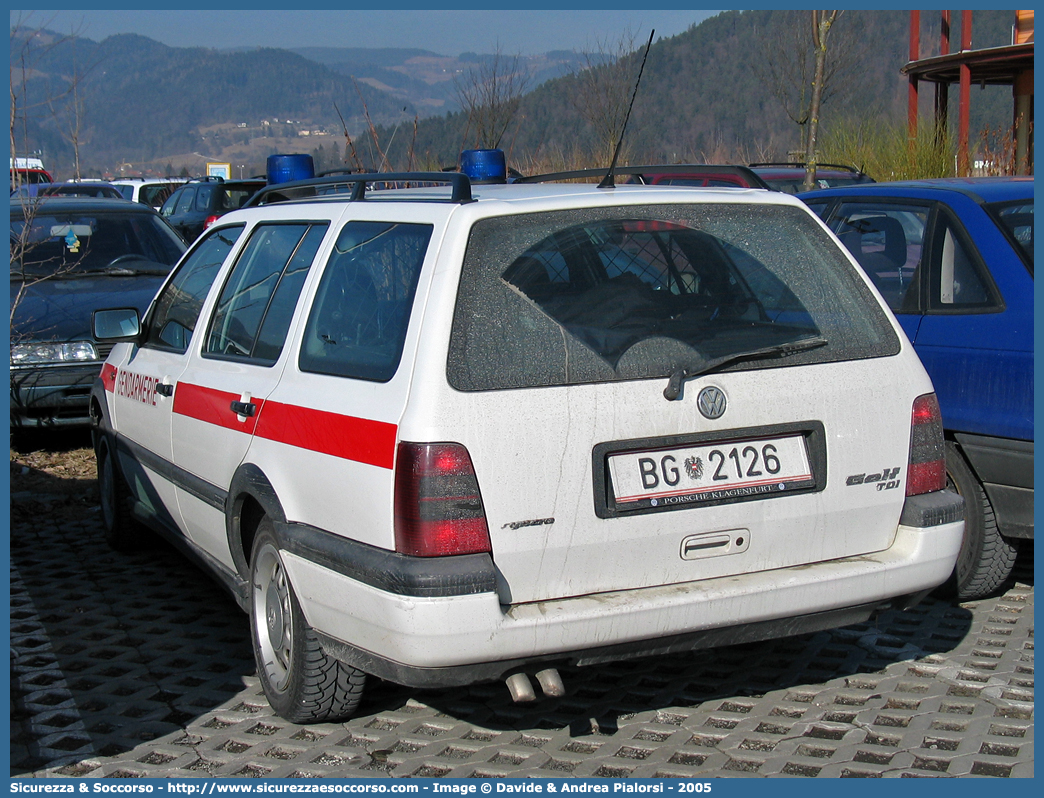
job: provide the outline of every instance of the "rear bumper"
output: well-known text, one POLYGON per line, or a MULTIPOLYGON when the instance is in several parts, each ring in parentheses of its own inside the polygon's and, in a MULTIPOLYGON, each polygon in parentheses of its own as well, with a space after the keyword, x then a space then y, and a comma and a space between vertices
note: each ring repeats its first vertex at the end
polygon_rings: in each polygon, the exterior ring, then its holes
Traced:
POLYGON ((585 663, 792 635, 862 621, 882 606, 910 605, 950 576, 959 550, 964 526, 962 519, 927 527, 899 526, 892 547, 877 553, 810 565, 672 585, 503 607, 494 592, 438 597, 393 594, 356 580, 288 551, 284 559, 309 624, 322 634, 327 652, 367 672, 411 686, 446 686, 493 679, 532 662, 585 663))

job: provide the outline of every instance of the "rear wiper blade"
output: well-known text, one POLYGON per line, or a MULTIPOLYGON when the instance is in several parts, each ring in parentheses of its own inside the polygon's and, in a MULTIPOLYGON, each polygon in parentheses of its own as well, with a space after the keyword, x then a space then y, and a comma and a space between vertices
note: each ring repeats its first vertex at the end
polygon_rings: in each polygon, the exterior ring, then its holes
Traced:
POLYGON ((773 357, 785 357, 801 352, 821 347, 829 342, 821 336, 815 336, 757 349, 728 354, 708 361, 696 368, 679 368, 670 375, 668 383, 663 392, 664 397, 670 401, 677 400, 681 393, 684 380, 709 373, 734 362, 773 357))

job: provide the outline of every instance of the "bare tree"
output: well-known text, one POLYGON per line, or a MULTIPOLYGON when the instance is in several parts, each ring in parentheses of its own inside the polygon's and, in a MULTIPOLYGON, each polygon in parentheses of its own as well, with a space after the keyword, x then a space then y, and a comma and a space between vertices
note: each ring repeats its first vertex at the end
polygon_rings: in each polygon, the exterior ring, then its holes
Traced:
MULTIPOLYGON (((27 88, 30 79, 34 72, 38 60, 49 50, 58 45, 58 41, 44 42, 44 29, 29 30, 20 18, 12 23, 10 34, 10 155, 13 160, 22 152, 29 153, 29 118, 41 107, 47 107, 47 101, 32 103, 28 95, 27 88)), ((13 189, 21 182, 21 175, 16 172, 12 175, 13 189)))
POLYGON ((475 146, 483 148, 497 148, 520 107, 522 98, 528 89, 530 78, 524 64, 520 63, 520 54, 509 59, 504 56, 498 43, 494 55, 467 70, 455 83, 459 102, 466 113, 468 124, 468 132, 474 136, 475 146))
POLYGON ((621 137, 635 78, 620 62, 637 50, 637 34, 628 28, 616 39, 605 38, 583 53, 582 65, 573 75, 574 80, 572 102, 580 116, 589 124, 594 132, 596 141, 596 163, 607 164, 612 157, 616 146, 621 137))
POLYGON ((826 70, 829 32, 842 12, 838 10, 826 11, 812 10, 811 15, 811 22, 814 58, 814 73, 809 111, 805 158, 806 170, 803 190, 809 191, 815 186, 816 166, 816 143, 818 134, 820 113, 823 100, 823 91, 827 76, 826 70))
POLYGON ((371 119, 366 101, 358 84, 354 77, 352 77, 352 82, 358 94, 373 145, 379 156, 379 160, 373 159, 371 154, 371 161, 375 160, 378 164, 377 171, 391 171, 390 164, 384 149, 381 148, 378 134, 376 128, 371 119))
POLYGON ((814 149, 820 126, 822 107, 828 100, 846 95, 851 89, 857 66, 866 54, 867 46, 854 38, 855 31, 845 31, 844 26, 834 33, 834 25, 843 13, 839 11, 814 11, 810 13, 793 11, 783 13, 773 35, 767 37, 764 58, 757 62, 760 76, 771 88, 786 114, 800 129, 799 148, 807 163, 814 163, 817 156, 814 149), (826 44, 831 33, 835 36, 829 49, 826 44), (810 156, 809 149, 810 139, 813 149, 810 156))
POLYGON ((46 29, 46 24, 29 26, 30 16, 14 20, 10 33, 11 56, 10 69, 11 154, 14 158, 19 151, 30 151, 30 122, 50 119, 59 135, 72 145, 74 178, 81 179, 80 148, 88 132, 85 125, 86 105, 84 94, 85 79, 100 61, 85 66, 77 62, 75 48, 78 32, 74 30, 67 35, 55 33, 46 29), (73 47, 71 68, 54 72, 43 90, 38 87, 30 92, 30 80, 50 70, 40 68, 46 57, 59 47, 73 47))
POLYGON ((335 102, 334 108, 341 122, 345 139, 345 144, 343 162, 347 164, 350 160, 354 168, 361 172, 365 171, 359 157, 354 143, 349 132, 343 116, 335 102))
POLYGON ((799 126, 802 150, 805 142, 805 129, 808 119, 811 79, 810 56, 807 29, 798 18, 799 12, 784 12, 785 16, 766 43, 764 59, 755 61, 756 68, 767 81, 777 99, 790 119, 799 126))
MULTIPOLYGON (((83 95, 82 84, 86 71, 81 71, 76 62, 74 52, 73 69, 73 76, 65 97, 64 110, 58 107, 58 98, 51 96, 47 101, 52 116, 59 122, 58 127, 60 135, 70 143, 73 149, 74 160, 73 165, 74 178, 78 180, 82 178, 80 159, 80 146, 84 137, 84 122, 86 110, 85 101, 83 95), (63 116, 68 120, 67 127, 60 123, 63 116)), ((74 47, 76 39, 71 39, 74 47)))
MULTIPOLYGON (((10 149, 12 165, 20 153, 31 153, 29 123, 34 116, 51 113, 61 99, 73 93, 80 79, 79 75, 73 74, 64 88, 38 100, 30 97, 27 87, 42 58, 56 47, 66 42, 74 36, 55 36, 41 26, 30 27, 26 25, 27 18, 17 18, 12 24, 10 35, 11 52, 10 63, 10 149)), ((34 239, 34 224, 39 206, 36 200, 27 196, 18 196, 22 214, 21 226, 12 226, 10 247, 11 289, 10 321, 13 322, 16 311, 27 292, 33 285, 56 277, 76 267, 73 261, 42 261, 33 253, 41 243, 34 239)), ((21 174, 12 168, 12 189, 16 189, 21 182, 21 174)))

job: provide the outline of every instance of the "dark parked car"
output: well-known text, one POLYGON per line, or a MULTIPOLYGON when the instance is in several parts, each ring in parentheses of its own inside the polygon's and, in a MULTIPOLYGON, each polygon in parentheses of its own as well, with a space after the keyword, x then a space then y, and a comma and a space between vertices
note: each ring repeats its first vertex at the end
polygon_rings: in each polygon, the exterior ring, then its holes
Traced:
POLYGON ((179 233, 188 242, 192 242, 224 213, 241 208, 250 197, 268 183, 263 179, 225 181, 219 178, 208 178, 202 180, 189 182, 173 193, 162 205, 160 213, 179 233))
POLYGON ((801 198, 829 225, 875 283, 907 333, 933 381, 941 407, 946 436, 948 478, 967 501, 966 536, 950 587, 959 598, 969 599, 987 595, 1003 583, 1012 570, 1019 541, 1033 538, 1033 361, 1034 355, 1033 178, 957 178, 867 185, 802 194, 801 198))
POLYGON ((161 283, 186 248, 180 238, 151 208, 124 200, 60 197, 28 201, 11 199, 11 288, 12 311, 10 363, 11 427, 43 427, 89 423, 88 407, 90 388, 112 346, 101 346, 91 339, 91 315, 96 308, 133 307, 144 313, 161 283))
MULTIPOLYGON (((806 170, 806 163, 788 163, 770 162, 750 164, 751 170, 767 183, 770 188, 790 194, 802 193, 806 170)), ((853 166, 834 164, 818 164, 816 170, 815 189, 839 187, 875 182, 870 176, 853 166)))
POLYGON ((114 186, 108 183, 99 181, 78 181, 74 182, 42 183, 33 183, 21 185, 11 193, 12 198, 31 198, 47 196, 72 196, 122 199, 122 194, 114 186))

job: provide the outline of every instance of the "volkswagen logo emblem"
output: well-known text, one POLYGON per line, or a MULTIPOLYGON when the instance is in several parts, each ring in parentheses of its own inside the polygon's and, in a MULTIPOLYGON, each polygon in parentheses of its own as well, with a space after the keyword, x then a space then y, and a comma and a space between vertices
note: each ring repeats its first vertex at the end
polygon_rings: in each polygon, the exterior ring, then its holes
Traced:
POLYGON ((727 403, 725 395, 719 388, 712 386, 708 386, 700 391, 697 398, 697 406, 702 415, 708 419, 719 419, 725 412, 727 403))

